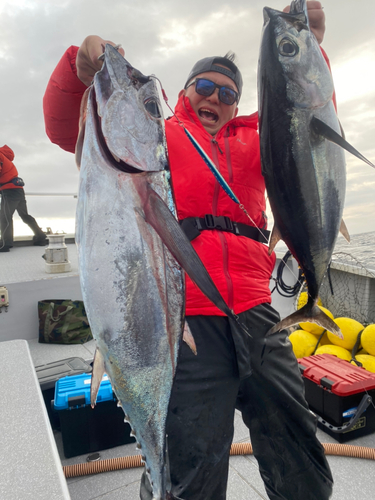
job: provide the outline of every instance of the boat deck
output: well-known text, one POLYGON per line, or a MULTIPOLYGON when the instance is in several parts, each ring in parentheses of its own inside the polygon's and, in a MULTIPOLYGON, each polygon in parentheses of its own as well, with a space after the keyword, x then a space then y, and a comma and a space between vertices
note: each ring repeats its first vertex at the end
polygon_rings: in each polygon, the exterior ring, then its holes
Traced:
MULTIPOLYGON (((66 479, 72 500, 136 500, 139 496, 139 487, 142 468, 135 468, 126 470, 108 472, 94 475, 66 479)), ((332 500, 353 500, 359 498, 373 498, 375 489, 374 461, 348 457, 328 456, 335 482, 332 500)), ((267 496, 259 474, 257 462, 253 456, 232 456, 230 460, 227 500, 268 500, 267 496)), ((35 339, 29 342, 31 355, 36 366, 72 356, 78 356, 91 361, 94 348, 93 341, 81 346, 49 346, 38 344, 35 339)), ((134 444, 134 443, 100 451, 101 459, 107 459, 138 454, 134 444)), ((64 458, 61 433, 54 430, 54 434, 62 465, 71 465, 86 462, 88 454, 67 459, 64 458)), ((249 435, 247 427, 243 424, 240 412, 236 410, 235 417, 235 430, 233 442, 249 442, 249 435)), ((370 435, 347 442, 346 444, 375 448, 375 433, 370 435)), ((337 443, 335 439, 319 429, 317 433, 319 440, 323 443, 337 443)))
MULTIPOLYGON (((33 365, 38 366, 75 356, 91 362, 94 352, 94 341, 81 345, 51 345, 39 344, 37 338, 37 316, 36 301, 48 298, 80 298, 78 291, 67 295, 69 289, 65 283, 77 288, 78 278, 78 267, 74 245, 68 244, 69 258, 72 264, 72 272, 55 275, 46 274, 44 270, 43 247, 16 247, 9 252, 0 256, 1 271, 0 286, 6 285, 10 292, 10 301, 9 312, 0 314, 0 341, 22 338, 27 340, 33 365), (19 304, 23 305, 32 292, 33 315, 32 320, 22 325, 20 317, 17 327, 19 331, 15 333, 14 320, 9 320, 17 314, 19 304), (9 338, 6 333, 12 330, 9 338)), ((142 468, 130 469, 68 479, 67 484, 71 500, 131 500, 139 498, 139 486, 142 468)), ((359 498, 373 498, 375 489, 374 462, 370 460, 344 457, 328 456, 335 482, 332 500, 353 500, 359 498)), ((235 456, 230 458, 229 478, 227 500, 252 500, 267 499, 256 461, 253 456, 235 456)), ((68 459, 64 457, 61 432, 52 431, 62 466, 86 462, 88 454, 68 459)), ((134 443, 99 452, 102 459, 135 455, 137 452, 134 443)), ((234 442, 245 442, 249 440, 248 431, 242 421, 240 412, 236 411, 234 442)), ((350 444, 375 448, 375 433, 346 443, 350 444)), ((335 439, 318 429, 317 434, 322 443, 336 443, 335 439)), ((0 456, 0 466, 4 474, 9 466, 5 457, 0 456)), ((33 433, 33 428, 29 428, 30 440, 33 433)), ((31 461, 29 467, 39 467, 31 461)))

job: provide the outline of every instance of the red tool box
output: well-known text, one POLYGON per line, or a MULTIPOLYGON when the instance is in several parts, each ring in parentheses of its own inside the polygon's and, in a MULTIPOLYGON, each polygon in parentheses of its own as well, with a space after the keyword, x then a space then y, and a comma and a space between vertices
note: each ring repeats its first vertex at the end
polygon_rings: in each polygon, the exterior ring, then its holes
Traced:
POLYGON ((305 385, 305 396, 310 408, 318 416, 318 426, 331 435, 338 441, 342 442, 375 432, 375 373, 368 372, 363 368, 353 365, 332 355, 322 354, 298 359, 299 366, 305 385))

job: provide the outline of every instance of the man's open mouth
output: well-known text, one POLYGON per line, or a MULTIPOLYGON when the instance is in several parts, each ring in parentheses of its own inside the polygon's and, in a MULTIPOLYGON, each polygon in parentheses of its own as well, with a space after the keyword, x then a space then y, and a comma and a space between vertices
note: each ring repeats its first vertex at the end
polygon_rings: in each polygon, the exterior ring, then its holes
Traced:
POLYGON ((219 117, 218 115, 211 110, 204 108, 200 108, 202 109, 199 109, 198 113, 200 117, 205 119, 213 123, 215 123, 218 121, 219 117))

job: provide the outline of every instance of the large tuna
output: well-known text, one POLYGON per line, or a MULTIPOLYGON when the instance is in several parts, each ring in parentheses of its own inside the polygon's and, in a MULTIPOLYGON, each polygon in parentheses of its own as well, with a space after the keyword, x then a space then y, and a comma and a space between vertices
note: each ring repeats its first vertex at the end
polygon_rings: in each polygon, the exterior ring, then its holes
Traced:
POLYGON ((177 353, 184 326, 184 276, 179 263, 208 297, 229 316, 235 317, 225 303, 174 216, 174 206, 169 176, 162 113, 155 82, 132 67, 110 44, 105 48, 103 68, 95 76, 93 85, 86 93, 81 109, 81 128, 76 150, 77 163, 81 166, 76 231, 82 293, 91 328, 97 345, 92 380, 92 402, 94 403, 103 373, 107 373, 144 458, 152 487, 154 500, 174 498, 169 492, 166 453, 165 424, 170 394, 177 361, 177 353))
POLYGON ((275 223, 270 240, 270 253, 280 238, 284 241, 302 268, 308 287, 308 301, 305 306, 276 325, 269 333, 306 321, 314 322, 341 337, 339 327, 323 312, 316 306, 320 287, 328 266, 340 228, 348 236, 342 218, 345 195, 346 171, 343 147, 370 164, 341 137, 340 127, 332 99, 334 90, 331 74, 314 34, 310 31, 305 0, 292 2, 289 14, 266 7, 264 11, 264 23, 258 69, 259 123, 262 169, 275 223))

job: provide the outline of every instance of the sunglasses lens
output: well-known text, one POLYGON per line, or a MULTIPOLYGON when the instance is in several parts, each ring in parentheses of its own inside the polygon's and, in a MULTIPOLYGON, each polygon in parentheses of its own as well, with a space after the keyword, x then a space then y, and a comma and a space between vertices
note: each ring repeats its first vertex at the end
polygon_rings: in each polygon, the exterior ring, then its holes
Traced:
POLYGON ((234 104, 236 100, 236 92, 233 90, 227 87, 221 87, 219 91, 219 99, 224 103, 230 105, 234 104))
POLYGON ((195 83, 195 89, 197 93, 204 96, 208 96, 212 95, 216 87, 220 88, 219 89, 219 97, 220 101, 228 105, 232 105, 237 99, 237 93, 232 89, 228 87, 223 86, 221 87, 209 80, 203 79, 197 79, 195 83))
POLYGON ((201 95, 205 96, 209 96, 214 92, 215 88, 215 83, 208 80, 202 79, 198 79, 196 82, 196 92, 201 95))

